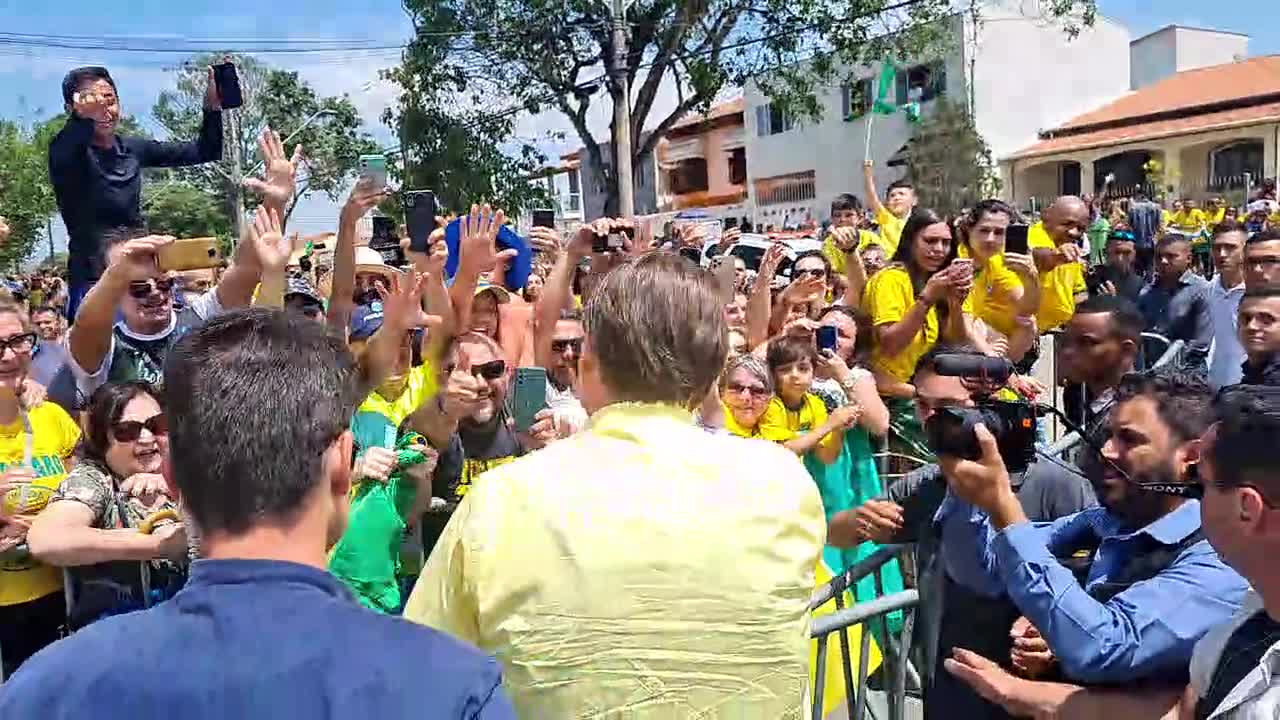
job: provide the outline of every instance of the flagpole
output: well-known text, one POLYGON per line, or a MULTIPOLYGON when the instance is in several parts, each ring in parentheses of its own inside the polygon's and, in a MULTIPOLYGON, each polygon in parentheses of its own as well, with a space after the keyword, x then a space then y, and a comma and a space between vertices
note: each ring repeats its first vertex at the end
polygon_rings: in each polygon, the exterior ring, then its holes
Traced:
POLYGON ((871 149, 870 145, 872 134, 872 126, 876 113, 873 111, 868 113, 866 127, 866 131, 864 145, 864 162, 871 161, 871 149))

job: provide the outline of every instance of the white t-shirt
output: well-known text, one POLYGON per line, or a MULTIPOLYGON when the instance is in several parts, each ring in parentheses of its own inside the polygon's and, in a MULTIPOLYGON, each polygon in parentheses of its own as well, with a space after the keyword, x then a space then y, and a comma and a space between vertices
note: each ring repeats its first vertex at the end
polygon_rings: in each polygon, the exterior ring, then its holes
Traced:
MULTIPOLYGON (((1276 643, 1262 657, 1260 664, 1233 688, 1216 710, 1209 716, 1209 720, 1274 720, 1280 716, 1280 643, 1276 643)), ((1229 622, 1214 628, 1198 641, 1194 649, 1190 665, 1190 683, 1197 698, 1202 698, 1208 692, 1214 672, 1229 639, 1236 630, 1263 608, 1262 598, 1252 589, 1247 595, 1240 609, 1229 622)))

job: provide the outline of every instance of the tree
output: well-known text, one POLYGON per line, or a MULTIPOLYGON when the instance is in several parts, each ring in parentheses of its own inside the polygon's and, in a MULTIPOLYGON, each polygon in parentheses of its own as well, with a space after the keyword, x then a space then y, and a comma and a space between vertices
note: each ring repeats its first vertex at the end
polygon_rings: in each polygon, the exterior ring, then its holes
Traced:
POLYGON ((944 98, 938 100, 922 118, 910 142, 908 162, 909 175, 919 196, 920 206, 932 208, 940 212, 953 215, 983 199, 998 196, 1001 184, 990 148, 975 127, 972 117, 964 106, 944 98))
MULTIPOLYGON (((383 121, 398 132, 404 155, 391 164, 391 170, 403 188, 431 189, 435 192, 443 212, 462 212, 474 202, 488 202, 505 209, 509 216, 519 215, 522 210, 543 205, 547 202, 545 189, 529 179, 546 161, 541 153, 527 143, 509 142, 514 130, 514 115, 497 116, 473 109, 463 109, 452 106, 445 86, 427 71, 417 71, 410 60, 405 66, 391 71, 387 76, 404 87, 397 108, 384 111, 383 121)), ((399 218, 398 206, 383 210, 399 218)))
POLYGON ((35 245, 44 235, 48 221, 57 208, 48 174, 47 155, 48 144, 56 130, 51 134, 48 122, 28 129, 14 122, 0 120, 0 216, 5 217, 11 234, 0 250, 0 265, 8 266, 27 257, 35 245))
POLYGON ((170 235, 178 238, 209 237, 230 238, 233 224, 225 211, 225 203, 205 190, 181 179, 168 182, 148 184, 144 189, 143 206, 149 232, 170 235))
MULTIPOLYGON (((291 214, 299 199, 311 192, 321 191, 336 202, 356 171, 359 154, 378 152, 377 144, 362 129, 358 111, 347 97, 321 97, 294 72, 275 69, 248 55, 232 55, 240 81, 245 104, 234 112, 238 122, 224 122, 224 150, 222 162, 174 170, 174 176, 195 188, 224 200, 224 211, 229 219, 256 203, 241 191, 240 176, 251 177, 260 169, 257 142, 262 131, 269 126, 285 137, 293 135, 288 145, 303 144, 307 170, 299 173, 298 191, 286 214, 291 214)), ((176 89, 162 92, 152 111, 154 116, 175 138, 188 139, 196 137, 201 123, 208 66, 222 61, 225 55, 210 54, 193 57, 177 69, 176 89)))
MULTIPOLYGON (((633 163, 652 152, 671 127, 688 112, 707 109, 721 90, 754 79, 767 96, 791 113, 812 117, 820 112, 819 91, 849 77, 849 67, 886 57, 924 57, 939 52, 947 41, 949 25, 942 21, 954 13, 952 0, 830 0, 823 2, 792 2, 788 0, 635 0, 624 12, 629 39, 625 54, 615 44, 611 3, 594 0, 402 0, 418 31, 407 51, 403 73, 421 74, 458 93, 458 101, 483 107, 489 96, 514 98, 516 109, 533 112, 554 108, 569 118, 610 196, 610 212, 616 205, 617 181, 586 121, 597 90, 606 87, 615 105, 623 99, 619 78, 625 75, 631 89, 631 129, 633 163), (662 84, 670 83, 678 94, 675 108, 666 114, 653 114, 662 84)), ((1046 0, 1040 11, 1073 33, 1094 20, 1096 0, 1046 0)), ((617 128, 611 126, 610 145, 616 150, 617 128)))

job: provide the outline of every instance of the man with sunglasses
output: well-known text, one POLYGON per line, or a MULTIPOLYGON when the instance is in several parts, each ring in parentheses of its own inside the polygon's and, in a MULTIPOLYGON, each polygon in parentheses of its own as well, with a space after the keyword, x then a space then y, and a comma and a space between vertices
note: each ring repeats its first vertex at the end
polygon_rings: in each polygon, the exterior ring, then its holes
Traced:
MULTIPOLYGON (((1211 423, 1209 386, 1196 375, 1167 372, 1129 375, 1120 385, 1099 467, 1089 474, 1101 506, 1042 525, 1030 522, 1012 489, 994 437, 981 425, 976 432, 983 453, 978 461, 945 456, 941 461, 950 491, 936 519, 950 539, 942 548, 950 575, 968 588, 1003 587, 1034 632, 1020 634, 1018 652, 1035 656, 1035 667, 1083 685, 1184 683, 1194 644, 1213 627, 1227 621, 1239 608, 1248 584, 1221 559, 1203 536, 1200 504, 1195 498, 1195 467, 1200 458, 1199 440, 1211 423)), ((947 669, 965 679, 970 656, 959 650, 947 669)))
POLYGON ((68 337, 71 370, 75 377, 80 404, 84 404, 96 389, 108 381, 140 380, 160 386, 163 381, 163 362, 169 348, 183 335, 227 309, 248 306, 261 275, 258 245, 272 242, 271 237, 256 237, 238 244, 233 262, 216 287, 194 299, 180 310, 175 309, 176 278, 173 273, 160 270, 157 253, 174 241, 173 237, 149 235, 137 228, 118 228, 106 236, 108 267, 85 297, 68 337))

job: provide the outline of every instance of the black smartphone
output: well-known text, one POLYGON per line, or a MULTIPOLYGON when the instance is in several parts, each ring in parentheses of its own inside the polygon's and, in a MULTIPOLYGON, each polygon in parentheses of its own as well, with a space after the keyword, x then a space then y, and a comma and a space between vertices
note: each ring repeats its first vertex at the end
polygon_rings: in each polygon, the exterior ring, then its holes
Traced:
POLYGON ((1005 242, 1005 253, 1025 254, 1029 251, 1028 238, 1029 225, 1024 224, 1015 224, 1008 226, 1006 231, 1005 242))
POLYGON ((613 232, 606 234, 601 234, 597 233, 593 242, 593 252, 599 254, 617 252, 622 252, 625 248, 625 238, 630 238, 634 239, 634 228, 625 228, 620 232, 613 232))
POLYGON ((838 335, 837 327, 824 325, 817 328, 817 344, 819 351, 823 351, 828 350, 835 351, 837 347, 838 335))
POLYGON ((432 190, 410 190, 403 193, 402 202, 405 213, 407 230, 409 237, 409 249, 414 252, 425 253, 429 252, 429 237, 436 227, 435 218, 437 214, 436 196, 432 190))
POLYGON ((555 211, 551 209, 536 209, 532 211, 532 227, 554 228, 555 224, 555 211))
POLYGON ((214 78, 221 101, 221 106, 223 110, 239 108, 243 105, 243 97, 235 65, 229 61, 214 66, 214 78))
POLYGON ((369 243, 369 247, 379 252, 385 262, 394 267, 399 267, 405 265, 405 258, 397 237, 395 223, 392 218, 380 215, 375 215, 371 218, 372 224, 372 232, 369 243))

